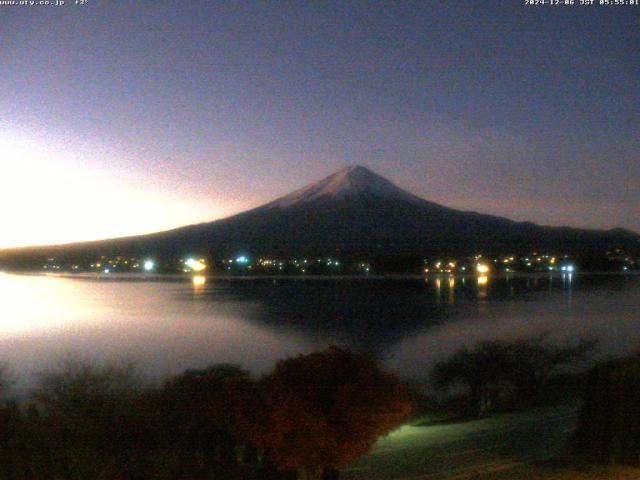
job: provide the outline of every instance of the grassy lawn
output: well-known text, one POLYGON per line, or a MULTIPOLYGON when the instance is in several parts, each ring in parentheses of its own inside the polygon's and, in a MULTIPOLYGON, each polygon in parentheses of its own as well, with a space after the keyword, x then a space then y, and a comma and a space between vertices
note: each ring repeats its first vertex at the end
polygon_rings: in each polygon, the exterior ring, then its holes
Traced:
MULTIPOLYGON (((640 479, 640 468, 634 467, 578 466, 562 465, 545 465, 541 466, 524 466, 498 472, 478 474, 468 476, 465 480, 636 480, 640 479)), ((465 479, 462 476, 460 480, 465 479)))
POLYGON ((576 404, 541 408, 524 413, 503 414, 479 420, 442 423, 433 418, 422 418, 411 425, 406 425, 379 440, 371 452, 363 458, 341 471, 341 477, 345 480, 424 480, 448 478, 468 479, 473 473, 504 471, 526 463, 535 463, 562 454, 567 439, 575 427, 578 412, 576 404))

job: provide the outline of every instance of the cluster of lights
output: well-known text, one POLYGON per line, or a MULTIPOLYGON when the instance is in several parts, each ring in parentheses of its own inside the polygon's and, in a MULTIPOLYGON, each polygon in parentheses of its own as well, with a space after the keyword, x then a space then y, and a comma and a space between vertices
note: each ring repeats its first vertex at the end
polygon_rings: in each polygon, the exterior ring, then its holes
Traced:
MULTIPOLYGON (((533 269, 536 271, 550 271, 560 270, 558 264, 558 257, 548 254, 540 254, 536 252, 532 252, 530 256, 500 255, 490 258, 480 254, 460 259, 447 259, 439 260, 429 263, 425 258, 423 270, 424 274, 431 273, 447 273, 452 274, 460 272, 474 271, 479 275, 484 275, 494 270, 509 273, 520 271, 519 266, 523 267, 527 271, 533 269)), ((570 260, 567 254, 564 257, 565 264, 570 260)))
POLYGON ((185 267, 184 271, 187 272, 189 271, 198 272, 204 271, 207 267, 205 261, 202 259, 188 258, 184 263, 185 267))
MULTIPOLYGON (((316 264, 334 268, 338 268, 343 264, 338 260, 330 257, 325 260, 320 258, 310 260, 305 258, 301 259, 291 259, 286 261, 266 258, 259 258, 256 263, 259 266, 265 268, 277 268, 282 271, 285 266, 293 266, 305 274, 307 267, 316 264)), ((235 259, 224 260, 223 263, 236 264, 244 265, 251 262, 246 256, 240 256, 235 259)), ((226 270, 230 270, 229 266, 226 270)))
POLYGON ((487 274, 489 271, 490 270, 488 265, 483 263, 478 263, 476 267, 477 272, 482 275, 487 274))
MULTIPOLYGON (((430 262, 424 259, 423 270, 424 274, 447 274, 453 276, 459 273, 463 278, 468 273, 476 274, 478 278, 497 272, 511 273, 521 271, 573 273, 578 271, 575 260, 568 255, 555 255, 533 252, 526 256, 504 254, 487 256, 481 255, 453 258, 442 257, 438 260, 430 262)), ((252 259, 247 253, 238 253, 232 257, 222 260, 223 268, 230 270, 236 269, 242 271, 265 269, 265 270, 306 272, 319 267, 329 271, 337 271, 344 265, 362 273, 372 272, 371 264, 365 260, 351 264, 342 263, 338 260, 329 256, 314 258, 287 258, 283 259, 263 258, 252 259)), ((135 270, 146 272, 154 272, 163 270, 177 259, 135 258, 127 256, 103 256, 97 257, 90 265, 90 269, 100 273, 111 273, 135 270)), ((178 259, 178 271, 198 273, 209 269, 208 262, 203 258, 194 257, 178 259)), ((67 270, 77 272, 89 268, 89 264, 72 263, 62 264, 59 259, 48 258, 42 269, 52 271, 67 270)), ((621 262, 615 267, 619 271, 628 272, 636 268, 637 263, 619 250, 614 253, 607 252, 607 258, 621 262)))

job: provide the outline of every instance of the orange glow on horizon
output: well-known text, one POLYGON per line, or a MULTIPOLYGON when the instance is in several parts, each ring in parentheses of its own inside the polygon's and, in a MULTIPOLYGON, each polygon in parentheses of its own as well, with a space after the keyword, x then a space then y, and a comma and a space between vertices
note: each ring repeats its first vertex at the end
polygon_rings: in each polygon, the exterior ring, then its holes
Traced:
POLYGON ((2 161, 2 176, 7 180, 0 191, 0 205, 4 205, 0 218, 3 234, 0 240, 0 248, 5 248, 68 243, 150 233, 226 216, 225 208, 214 205, 202 204, 167 191, 159 185, 137 173, 105 171, 92 164, 96 161, 68 151, 68 147, 64 148, 42 143, 30 138, 0 133, 0 157, 2 161))

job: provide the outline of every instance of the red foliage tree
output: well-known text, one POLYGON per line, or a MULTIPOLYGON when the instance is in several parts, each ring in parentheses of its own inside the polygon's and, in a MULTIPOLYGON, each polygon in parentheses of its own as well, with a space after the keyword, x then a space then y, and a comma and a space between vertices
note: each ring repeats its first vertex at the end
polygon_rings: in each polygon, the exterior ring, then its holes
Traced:
POLYGON ((367 452, 379 437, 397 426, 411 411, 410 399, 406 388, 394 377, 381 371, 372 359, 350 351, 333 347, 324 351, 296 357, 279 362, 274 372, 263 381, 263 415, 251 427, 252 442, 263 449, 270 460, 279 468, 297 471, 299 478, 305 480, 320 479, 325 468, 339 468, 353 461, 367 452))

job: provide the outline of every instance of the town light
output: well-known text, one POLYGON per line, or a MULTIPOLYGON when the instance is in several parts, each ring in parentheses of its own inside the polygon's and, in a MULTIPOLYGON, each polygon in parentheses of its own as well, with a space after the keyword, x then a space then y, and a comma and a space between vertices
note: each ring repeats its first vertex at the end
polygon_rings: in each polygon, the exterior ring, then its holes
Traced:
POLYGON ((192 271, 198 272, 202 271, 206 269, 206 265, 202 259, 198 260, 197 260, 193 258, 188 258, 185 262, 185 266, 187 267, 192 271))
POLYGON ((154 261, 150 260, 145 260, 143 266, 144 270, 148 272, 154 270, 155 266, 155 265, 154 261))
POLYGON ((489 272, 489 266, 485 264, 479 263, 476 268, 478 273, 481 274, 485 274, 489 272))

